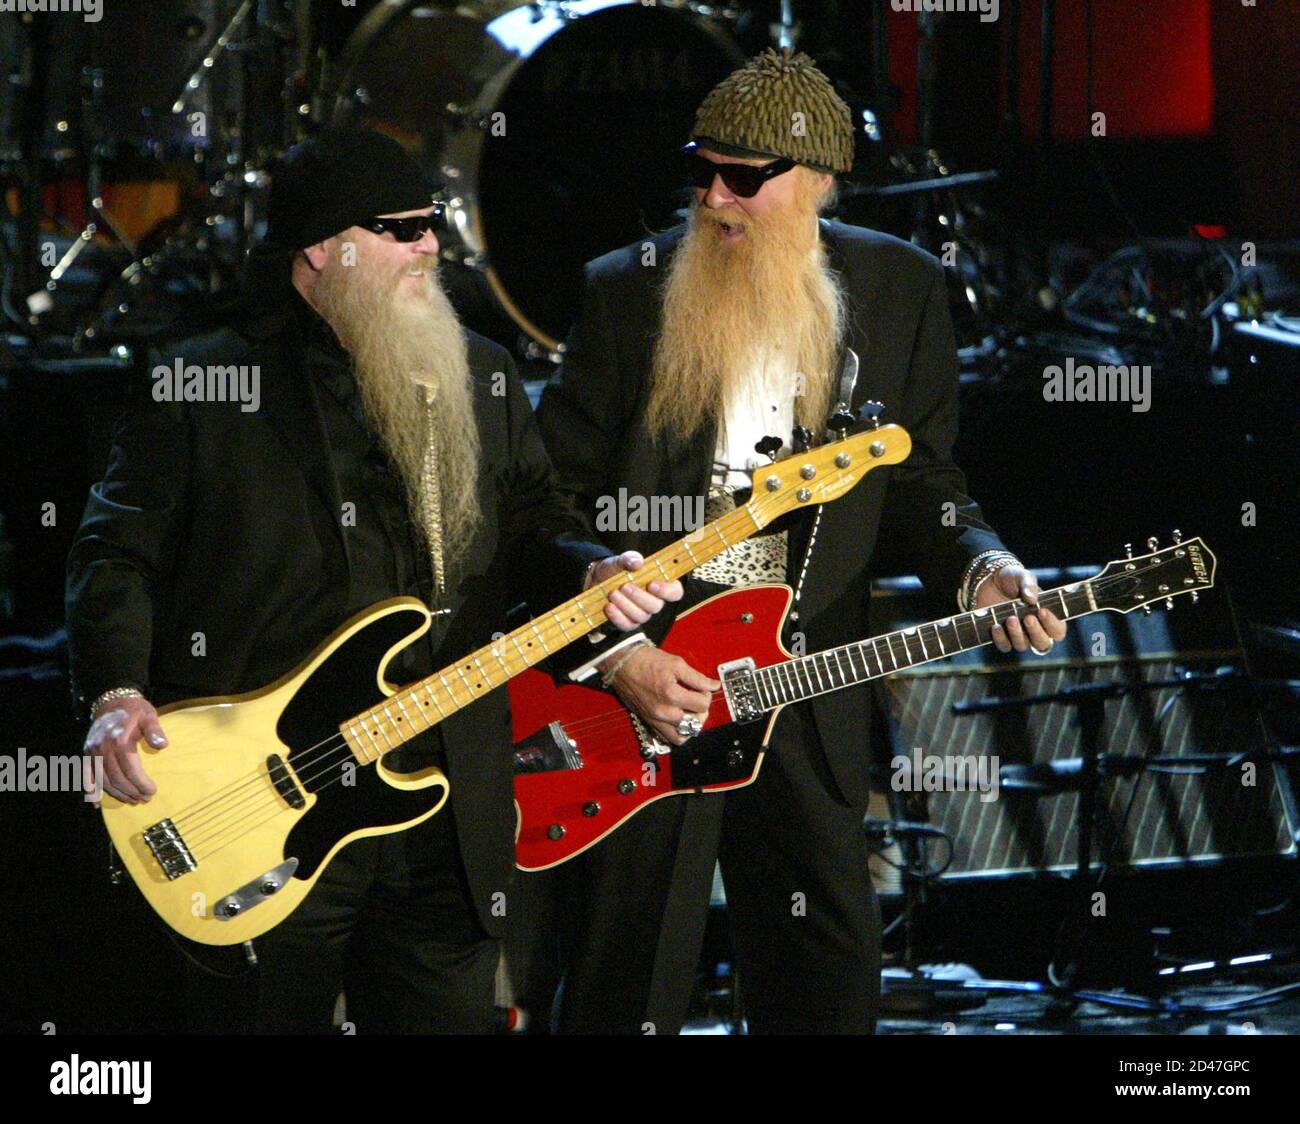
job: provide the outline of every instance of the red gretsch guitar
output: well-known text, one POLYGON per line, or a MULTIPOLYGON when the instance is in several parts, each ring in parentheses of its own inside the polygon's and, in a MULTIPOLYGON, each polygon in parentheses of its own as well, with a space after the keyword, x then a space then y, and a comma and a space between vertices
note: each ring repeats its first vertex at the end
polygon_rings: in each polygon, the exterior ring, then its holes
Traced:
MULTIPOLYGON (((518 813, 516 866, 529 871, 556 866, 595 844, 649 803, 669 796, 736 789, 755 780, 774 725, 784 706, 990 643, 992 626, 1031 610, 1022 600, 1002 603, 795 659, 780 642, 793 592, 785 585, 765 583, 718 594, 679 616, 661 647, 724 684, 714 696, 702 733, 677 748, 661 741, 611 693, 577 685, 557 686, 550 676, 532 669, 511 680, 509 687, 515 748, 515 795, 518 813)), ((1093 578, 1041 593, 1040 603, 1065 621, 1103 610, 1125 613, 1186 594, 1212 587, 1216 560, 1200 539, 1177 541, 1175 545, 1138 557, 1111 562, 1093 578)))

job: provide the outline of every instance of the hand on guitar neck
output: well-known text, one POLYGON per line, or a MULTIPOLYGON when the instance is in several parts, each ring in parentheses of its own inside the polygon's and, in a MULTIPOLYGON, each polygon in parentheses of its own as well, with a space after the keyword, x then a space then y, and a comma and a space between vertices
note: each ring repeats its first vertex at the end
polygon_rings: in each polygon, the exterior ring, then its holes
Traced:
MULTIPOLYGON (((644 589, 630 583, 615 589, 607 600, 605 612, 610 622, 621 631, 630 631, 638 627, 663 608, 665 602, 679 602, 684 594, 680 579, 669 582, 655 580, 644 589)), ((590 567, 583 587, 583 591, 622 572, 639 570, 644 564, 644 557, 634 550, 600 560, 590 567)))
POLYGON ((1023 626, 1016 616, 1009 617, 1005 625, 998 624, 992 630, 992 642, 999 651, 1007 653, 1014 649, 1020 653, 1030 649, 1039 654, 1047 654, 1054 642, 1065 638, 1066 624, 1044 606, 1039 605, 1040 588, 1033 574, 1020 565, 1009 565, 997 571, 978 588, 974 601, 976 609, 1018 599, 1037 607, 1036 612, 1025 616, 1023 626))

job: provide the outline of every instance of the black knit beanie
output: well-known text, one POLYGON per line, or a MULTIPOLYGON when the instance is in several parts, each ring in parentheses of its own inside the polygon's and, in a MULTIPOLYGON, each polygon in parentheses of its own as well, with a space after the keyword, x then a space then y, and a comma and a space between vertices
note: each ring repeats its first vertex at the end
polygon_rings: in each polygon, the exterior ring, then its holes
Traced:
POLYGON ((297 251, 320 242, 371 217, 425 208, 431 203, 432 188, 418 164, 396 140, 378 132, 354 128, 329 128, 286 151, 272 166, 266 243, 282 250, 297 251))

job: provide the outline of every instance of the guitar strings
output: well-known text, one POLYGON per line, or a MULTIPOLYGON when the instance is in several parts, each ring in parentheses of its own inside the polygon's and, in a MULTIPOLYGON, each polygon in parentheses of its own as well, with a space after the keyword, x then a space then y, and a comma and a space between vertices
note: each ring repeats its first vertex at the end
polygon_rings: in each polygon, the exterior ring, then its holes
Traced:
MULTIPOLYGON (((798 656, 754 669, 756 671, 765 671, 773 668, 786 667, 812 659, 829 656, 853 648, 870 646, 873 652, 875 642, 894 637, 900 637, 907 633, 940 623, 934 621, 906 629, 899 629, 862 641, 839 645, 805 656, 798 656)), ((619 705, 606 711, 575 720, 560 726, 561 730, 570 735, 580 733, 584 736, 588 736, 608 725, 613 726, 627 723, 628 711, 619 705)), ((1080 592, 1086 584, 1099 591, 1109 585, 1112 579, 1096 579, 1057 587, 1040 592, 1039 604, 1043 604, 1043 599, 1061 593, 1063 601, 1065 591, 1080 592)), ((814 694, 823 694, 894 674, 901 669, 897 667, 885 668, 878 652, 875 659, 882 665, 882 672, 873 672, 863 677, 812 692, 814 694)), ((992 643, 991 636, 987 639, 980 640, 978 644, 968 646, 948 652, 941 652, 906 664, 910 667, 946 658, 960 651, 969 651, 992 643)), ((1029 604, 1020 599, 1010 602, 1001 602, 987 608, 994 610, 994 618, 996 621, 996 610, 1009 606, 1032 608, 1029 604)), ((725 690, 719 689, 710 694, 710 705, 725 696, 725 690)), ((1074 620, 1098 610, 1089 610, 1085 613, 1078 613, 1063 619, 1074 620)), ((769 713, 777 707, 765 707, 762 713, 769 713)), ((1125 575, 1116 575, 1115 580, 1125 581, 1125 575)), ((1009 620, 1013 613, 1008 613, 1004 620, 1009 620)), ((893 649, 891 644, 888 649, 892 658, 893 649)), ((871 665, 865 664, 869 672, 871 665)), ((778 707, 790 703, 779 703, 778 707)), ((953 618, 943 618, 944 622, 953 618)), ((802 701, 796 699, 789 702, 802 701)), ((1175 596, 1176 592, 1168 595, 1175 596)))
MULTIPOLYGON (((1076 590, 1086 584, 1091 585, 1097 592, 1113 584, 1131 581, 1131 575, 1120 574, 1110 578, 1103 578, 1093 579, 1085 583, 1080 583, 1075 586, 1076 590)), ((281 806, 278 799, 273 799, 275 806, 270 815, 264 817, 252 826, 245 825, 241 835, 253 830, 268 822, 281 812, 289 810, 281 806)), ((320 769, 309 778, 305 775, 305 771, 301 774, 304 786, 325 776, 332 770, 339 767, 338 763, 332 763, 324 768, 320 769)), ((321 765, 324 759, 341 750, 346 751, 347 747, 344 745, 335 747, 319 755, 311 762, 303 761, 304 769, 312 765, 321 765)), ((313 791, 318 792, 341 780, 341 776, 332 778, 324 783, 317 786, 313 791)), ((218 850, 239 838, 238 834, 219 845, 205 857, 209 857, 218 850)), ((998 603, 1012 606, 1027 605, 1023 600, 1014 602, 998 603)), ((238 822, 231 824, 223 825, 223 829, 218 829, 217 835, 225 828, 239 826, 238 822)), ((602 716, 594 716, 600 720, 615 720, 615 716, 611 715, 606 718, 602 716)), ((1047 596, 1059 591, 1057 590, 1044 591, 1040 598, 1047 596)), ((625 714, 619 714, 616 719, 620 721, 624 720, 625 714)), ((327 739, 317 746, 327 745, 332 739, 327 739)), ((995 621, 996 619, 996 606, 991 606, 995 621)), ((979 646, 983 646, 991 642, 991 640, 982 641, 979 646)), ((210 837, 204 840, 208 845, 214 840, 210 837)), ((1155 565, 1163 565, 1167 563, 1165 559, 1155 565)), ((941 655, 932 658, 937 659, 945 658, 941 655)), ((868 678, 878 678, 881 676, 872 676, 868 678)), ((1062 590, 1069 587, 1057 587, 1062 590)), ((1009 613, 1005 619, 1009 619, 1009 613)), ((1088 614, 1077 614, 1080 616, 1088 614)), ((309 747, 313 749, 318 747, 309 747)), ((247 819, 247 815, 243 818, 247 819)))
MULTIPOLYGON (((242 805, 260 801, 269 800, 274 808, 274 813, 291 810, 283 806, 279 794, 265 789, 265 774, 259 768, 231 782, 225 789, 207 795, 204 799, 175 814, 172 819, 193 854, 198 845, 211 843, 214 831, 217 836, 230 829, 239 826, 239 815, 242 810, 240 792, 251 787, 254 791, 242 797, 242 805), (233 822, 217 823, 233 814, 237 817, 233 822), (194 818, 209 814, 207 820, 194 818), (186 820, 187 828, 182 828, 181 820, 186 820)), ((289 762, 305 787, 345 762, 332 762, 323 770, 319 770, 310 777, 306 776, 305 770, 314 766, 320 766, 327 758, 342 752, 345 760, 353 757, 344 736, 340 733, 326 738, 298 754, 298 763, 289 762), (312 757, 303 756, 318 750, 322 751, 312 757)), ((723 533, 723 525, 746 521, 746 516, 758 523, 756 513, 765 512, 767 508, 786 506, 784 497, 774 495, 762 496, 756 501, 730 512, 701 530, 713 530, 723 542, 723 546, 717 548, 705 556, 709 558, 727 547, 727 535, 723 533)), ((557 633, 563 642, 555 650, 559 650, 572 642, 565 632, 563 623, 556 618, 565 609, 562 605, 548 615, 548 622, 540 628, 534 625, 531 630, 538 638, 547 654, 551 651, 548 641, 557 633)), ((391 722, 393 717, 386 709, 388 703, 402 694, 410 692, 412 688, 408 686, 369 710, 367 714, 382 708, 391 722)), ((626 583, 618 581, 622 574, 612 577, 579 595, 579 599, 596 589, 602 589, 607 585, 615 588, 626 583)), ((683 539, 653 556, 672 553, 682 548, 694 559, 694 554, 683 539)), ((446 687, 445 680, 443 686, 448 692, 454 705, 453 713, 468 705, 457 703, 454 694, 446 687)), ((395 749, 381 723, 375 723, 386 740, 390 742, 389 749, 395 749)), ((661 577, 666 577, 662 560, 655 565, 661 577)), ((245 827, 241 835, 255 829, 260 823, 251 827, 245 827)), ((335 781, 331 780, 318 787, 316 792, 335 781)), ((653 567, 643 566, 642 571, 651 571, 653 567)), ((441 678, 445 670, 434 675, 441 678)), ((437 723, 429 722, 428 729, 437 723)), ((471 653, 471 658, 476 657, 477 653, 471 653)), ((233 839, 220 844, 224 846, 233 839)), ((524 628, 515 632, 524 633, 524 628)), ((355 715, 350 721, 358 720, 355 715)), ((760 527, 766 524, 760 521, 760 527)))

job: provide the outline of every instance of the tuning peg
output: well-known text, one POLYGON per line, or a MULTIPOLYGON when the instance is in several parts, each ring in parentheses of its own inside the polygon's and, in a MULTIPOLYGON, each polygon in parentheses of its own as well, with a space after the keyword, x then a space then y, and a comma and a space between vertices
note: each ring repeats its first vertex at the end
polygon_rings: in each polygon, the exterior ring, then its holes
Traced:
POLYGON ((779 437, 768 435, 760 439, 754 446, 756 452, 768 457, 771 460, 775 461, 775 454, 781 449, 783 442, 779 437))
POLYGON ((841 404, 839 409, 827 420, 827 428, 835 433, 838 440, 844 440, 848 431, 856 420, 855 415, 841 404))
POLYGON ((813 436, 812 431, 808 428, 797 424, 792 430, 792 449, 795 454, 804 453, 811 448, 813 436))
POLYGON ((1193 604, 1198 603, 1199 599, 1199 593, 1196 591, 1191 591, 1190 597, 1193 604))
POLYGON ((1159 550, 1157 537, 1153 536, 1148 538, 1146 543, 1148 551, 1153 552, 1159 550))
POLYGON ((1167 610, 1172 611, 1174 607, 1174 602, 1172 597, 1170 597, 1165 599, 1165 606, 1167 610))
POLYGON ((880 428, 880 415, 885 411, 883 403, 873 400, 868 400, 857 410, 857 415, 860 419, 869 423, 872 429, 880 428))
POLYGON ((1124 545, 1125 555, 1126 559, 1132 559, 1133 555, 1133 550, 1132 543, 1127 543, 1124 545))
POLYGON ((1182 539, 1182 535, 1181 530, 1175 528, 1172 532, 1172 539, 1174 544, 1177 545, 1181 543, 1182 539))
POLYGON ((1150 603, 1143 603, 1142 608, 1145 616, 1150 616, 1152 613, 1152 608, 1150 603))

